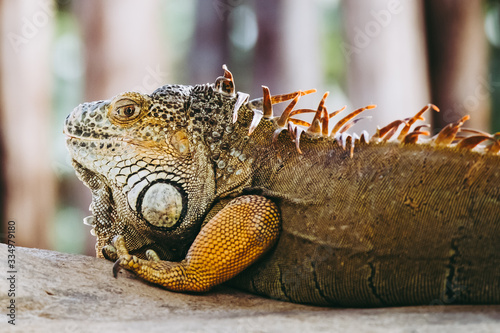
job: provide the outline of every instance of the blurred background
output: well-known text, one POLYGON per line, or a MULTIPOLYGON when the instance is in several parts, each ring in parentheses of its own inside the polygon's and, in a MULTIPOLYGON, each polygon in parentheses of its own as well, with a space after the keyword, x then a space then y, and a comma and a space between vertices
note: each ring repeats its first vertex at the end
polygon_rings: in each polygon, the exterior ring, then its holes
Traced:
POLYGON ((212 82, 222 73, 221 65, 225 63, 234 74, 237 90, 249 93, 255 98, 262 95, 261 85, 267 85, 274 94, 317 88, 319 93, 301 99, 302 107, 315 108, 325 90, 331 91, 326 105, 330 112, 347 104, 349 110, 370 104, 377 104, 370 120, 365 120, 353 129, 357 132, 366 127, 372 135, 377 126, 412 115, 429 102, 439 105, 441 113, 426 114, 426 120, 433 123, 434 131, 468 113, 472 117, 467 126, 493 133, 500 130, 500 2, 484 0, 280 0, 154 0, 144 1, 122 0, 0 0, 0 214, 1 240, 5 242, 7 221, 16 221, 16 245, 52 249, 64 252, 94 254, 94 238, 81 220, 89 214, 90 193, 75 176, 66 150, 62 127, 66 115, 81 102, 110 98, 121 92, 132 90, 149 93, 166 83, 193 84, 212 82))

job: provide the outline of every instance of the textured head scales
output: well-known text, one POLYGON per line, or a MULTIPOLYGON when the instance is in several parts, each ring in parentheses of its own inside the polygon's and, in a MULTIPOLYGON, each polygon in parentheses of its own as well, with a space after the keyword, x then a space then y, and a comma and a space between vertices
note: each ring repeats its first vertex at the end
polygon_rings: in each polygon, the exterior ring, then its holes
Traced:
POLYGON ((93 197, 91 208, 93 215, 85 220, 93 226, 98 239, 96 247, 98 256, 110 243, 112 238, 119 234, 124 236, 132 252, 142 256, 146 248, 154 249, 162 258, 173 259, 180 257, 190 242, 184 239, 193 237, 207 208, 213 199, 215 190, 213 171, 204 145, 200 143, 201 132, 192 128, 199 126, 198 121, 206 120, 204 114, 194 115, 192 105, 205 104, 202 97, 213 92, 212 86, 197 86, 165 85, 149 95, 130 92, 121 94, 110 100, 81 104, 67 117, 64 132, 67 136, 67 144, 78 176, 92 191, 93 197), (189 135, 196 132, 200 135, 189 135))

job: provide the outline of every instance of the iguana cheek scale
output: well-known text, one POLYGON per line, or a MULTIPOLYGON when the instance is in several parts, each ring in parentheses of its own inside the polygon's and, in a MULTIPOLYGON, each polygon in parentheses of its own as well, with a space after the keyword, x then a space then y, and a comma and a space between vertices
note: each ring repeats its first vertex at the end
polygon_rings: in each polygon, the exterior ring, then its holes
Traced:
POLYGON ((84 219, 97 237, 96 254, 115 261, 114 274, 121 268, 131 270, 144 279, 174 291, 205 291, 228 280, 237 287, 278 299, 311 304, 343 306, 378 306, 441 303, 500 303, 500 136, 462 128, 468 116, 448 125, 432 138, 424 139, 429 134, 424 125, 414 126, 425 112, 437 108, 429 103, 412 118, 395 121, 379 129, 371 138, 365 130, 359 135, 347 133, 360 119, 359 114, 375 108, 373 104, 356 110, 338 120, 330 131, 329 121, 345 109, 327 113, 325 93, 316 109, 294 109, 299 98, 316 90, 309 90, 274 96, 263 86, 263 97, 251 101, 246 93, 236 92, 232 75, 224 66, 224 73, 214 84, 191 86, 167 85, 150 94, 124 93, 111 100, 82 104, 68 116, 64 131, 77 175, 92 191, 91 217, 84 219), (280 118, 273 115, 273 104, 290 101, 280 118), (315 113, 310 123, 295 117, 303 113, 315 113))

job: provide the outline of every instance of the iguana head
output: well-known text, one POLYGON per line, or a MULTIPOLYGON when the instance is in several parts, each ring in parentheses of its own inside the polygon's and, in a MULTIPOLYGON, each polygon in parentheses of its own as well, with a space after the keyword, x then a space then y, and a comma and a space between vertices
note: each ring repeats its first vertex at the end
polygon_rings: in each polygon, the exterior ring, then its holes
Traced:
POLYGON ((93 215, 85 220, 92 225, 97 238, 96 250, 99 257, 115 235, 123 235, 131 253, 142 256, 147 249, 154 249, 162 259, 175 260, 182 257, 199 229, 203 218, 214 199, 216 190, 214 166, 210 146, 217 142, 224 130, 224 122, 230 118, 237 99, 236 95, 219 80, 219 84, 194 86, 166 85, 149 95, 131 92, 121 94, 109 100, 81 104, 67 117, 64 130, 67 137, 67 143, 78 177, 91 189, 93 197, 91 208, 93 215), (222 126, 222 132, 217 134, 218 126, 222 126))

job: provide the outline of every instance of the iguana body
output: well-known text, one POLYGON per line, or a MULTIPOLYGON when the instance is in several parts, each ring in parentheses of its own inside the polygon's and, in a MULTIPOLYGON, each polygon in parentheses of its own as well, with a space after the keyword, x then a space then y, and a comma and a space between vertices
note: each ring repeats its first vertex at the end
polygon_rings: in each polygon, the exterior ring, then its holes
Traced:
MULTIPOLYGON (((341 134, 350 125, 346 118, 335 126, 333 135, 328 136, 328 116, 323 99, 306 134, 293 124, 293 107, 301 93, 272 97, 265 91, 264 98, 248 102, 246 95, 234 92, 232 77, 228 71, 214 85, 161 87, 150 96, 127 92, 110 101, 83 104, 68 117, 65 130, 77 174, 93 192, 93 218, 87 220, 97 235, 97 254, 117 261, 114 268, 125 267, 147 280, 176 291, 204 291, 231 278, 232 284, 252 292, 294 302, 341 306, 375 306, 462 303, 500 303, 500 162, 498 137, 477 133, 466 139, 455 137, 464 119, 448 127, 428 143, 414 143, 423 132, 418 128, 412 132, 405 126, 395 143, 388 140, 402 121, 388 125, 368 142, 366 133, 359 139, 341 134), (288 99, 295 99, 280 119, 272 117, 271 104, 288 99), (486 143, 483 148, 474 148, 481 140, 486 143)), ((405 124, 411 125, 424 110, 405 124)))

